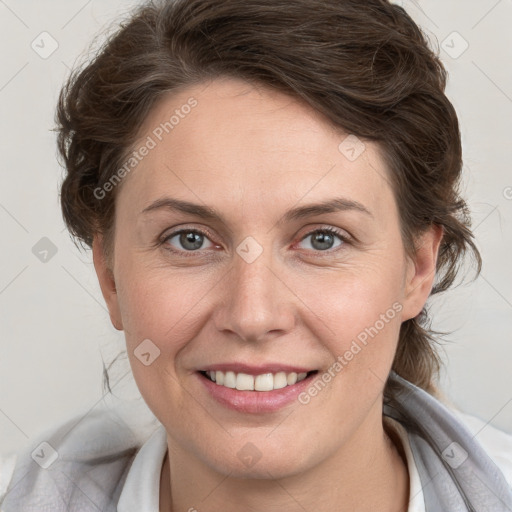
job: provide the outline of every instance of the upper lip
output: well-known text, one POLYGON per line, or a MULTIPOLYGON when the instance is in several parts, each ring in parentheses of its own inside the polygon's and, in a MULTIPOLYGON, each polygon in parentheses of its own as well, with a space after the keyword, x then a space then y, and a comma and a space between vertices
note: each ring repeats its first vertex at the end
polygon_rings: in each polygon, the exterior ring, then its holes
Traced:
POLYGON ((267 373, 276 373, 280 372, 291 373, 293 372, 298 373, 307 373, 315 370, 315 368, 300 366, 294 366, 281 363, 269 363, 258 365, 249 365, 241 363, 221 363, 217 364, 213 364, 203 367, 201 367, 199 371, 220 371, 224 372, 231 371, 235 373, 242 373, 250 375, 259 375, 267 373))

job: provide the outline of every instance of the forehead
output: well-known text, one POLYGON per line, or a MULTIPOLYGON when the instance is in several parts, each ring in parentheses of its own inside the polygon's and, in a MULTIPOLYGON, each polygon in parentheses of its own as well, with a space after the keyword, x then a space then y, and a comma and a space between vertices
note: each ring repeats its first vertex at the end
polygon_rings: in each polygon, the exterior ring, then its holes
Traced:
POLYGON ((306 202, 342 195, 367 205, 377 213, 395 207, 388 176, 377 145, 364 142, 336 127, 310 106, 283 93, 235 79, 224 78, 191 86, 179 92, 163 97, 152 110, 141 126, 138 142, 132 148, 138 152, 145 145, 150 148, 126 177, 120 200, 141 210, 151 202, 167 194, 217 207, 243 204, 248 210, 295 204, 299 200, 306 202))

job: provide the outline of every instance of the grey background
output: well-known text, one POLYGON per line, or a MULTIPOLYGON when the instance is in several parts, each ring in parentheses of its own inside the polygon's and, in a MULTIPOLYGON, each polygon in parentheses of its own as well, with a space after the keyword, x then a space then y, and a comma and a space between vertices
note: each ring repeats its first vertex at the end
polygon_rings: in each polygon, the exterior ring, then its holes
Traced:
MULTIPOLYGON (((63 173, 56 160, 55 134, 51 131, 57 94, 75 60, 85 51, 94 36, 138 2, 114 0, 66 0, 26 1, 0 0, 1 69, 0 74, 1 159, 0 218, 2 241, 0 261, 0 452, 16 451, 36 434, 76 414, 86 414, 105 400, 102 389, 102 357, 108 362, 124 347, 124 337, 111 326, 94 271, 90 252, 79 252, 64 229, 58 202, 58 187, 63 173)), ((484 258, 482 277, 431 302, 435 329, 453 331, 442 353, 446 366, 441 382, 448 397, 463 410, 512 433, 512 373, 510 369, 512 350, 512 270, 509 262, 512 245, 512 143, 512 66, 512 0, 405 0, 400 2, 439 48, 449 72, 448 94, 459 114, 465 154, 464 194, 471 206, 477 242, 484 258)), ((113 389, 119 399, 127 401, 138 396, 126 359, 112 367, 113 389)))

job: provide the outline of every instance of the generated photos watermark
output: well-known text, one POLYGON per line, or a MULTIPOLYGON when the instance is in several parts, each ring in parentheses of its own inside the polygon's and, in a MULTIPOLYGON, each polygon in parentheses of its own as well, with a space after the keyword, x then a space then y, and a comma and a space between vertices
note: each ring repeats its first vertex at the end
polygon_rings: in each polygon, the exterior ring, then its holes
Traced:
POLYGON ((402 303, 396 302, 385 313, 381 314, 378 320, 371 326, 366 328, 357 335, 356 339, 353 339, 349 348, 345 351, 343 355, 339 355, 336 360, 320 377, 316 379, 307 390, 299 394, 298 400, 301 404, 305 405, 309 404, 312 398, 318 395, 318 393, 324 389, 354 358, 358 354, 367 346, 370 337, 372 340, 391 320, 395 318, 396 314, 401 312, 403 308, 402 303))
POLYGON ((180 108, 175 110, 173 115, 166 121, 157 126, 138 149, 133 151, 130 156, 120 168, 111 176, 107 182, 100 187, 95 188, 93 192, 96 199, 101 200, 119 184, 125 176, 129 174, 163 139, 165 135, 169 134, 199 103, 194 97, 190 97, 180 108))

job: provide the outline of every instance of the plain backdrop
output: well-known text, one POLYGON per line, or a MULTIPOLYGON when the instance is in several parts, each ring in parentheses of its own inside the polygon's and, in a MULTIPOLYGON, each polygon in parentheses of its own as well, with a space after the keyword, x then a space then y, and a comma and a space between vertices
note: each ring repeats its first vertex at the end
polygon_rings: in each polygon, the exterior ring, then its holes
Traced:
MULTIPOLYGON (((119 20, 137 2, 122 0, 0 0, 1 65, 0 70, 0 174, 1 178, 0 201, 1 250, 0 255, 0 452, 16 451, 34 436, 76 414, 85 414, 106 400, 102 387, 102 358, 108 363, 123 348, 124 334, 112 328, 94 272, 90 251, 80 252, 74 245, 63 225, 57 196, 63 173, 56 160, 54 112, 58 92, 74 63, 88 47, 94 36, 114 20, 119 20)), ((405 0, 400 3, 429 36, 449 71, 448 95, 459 114, 465 160, 463 192, 470 205, 474 222, 476 239, 485 263, 480 278, 457 288, 430 302, 434 328, 451 332, 441 350, 445 364, 442 379, 443 390, 455 405, 508 432, 512 432, 512 269, 511 263, 512 243, 512 65, 512 0, 405 0)), ((126 358, 112 367, 112 388, 119 399, 132 400, 138 396, 126 358)))

